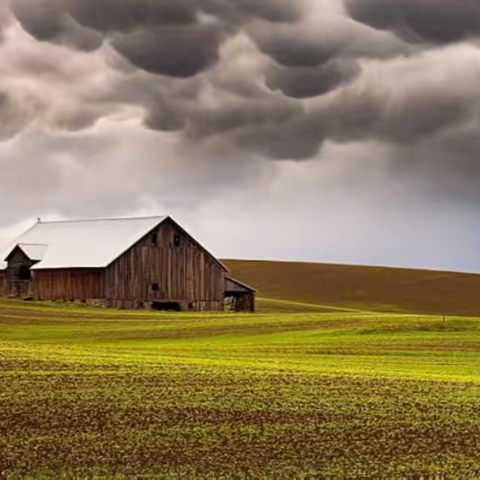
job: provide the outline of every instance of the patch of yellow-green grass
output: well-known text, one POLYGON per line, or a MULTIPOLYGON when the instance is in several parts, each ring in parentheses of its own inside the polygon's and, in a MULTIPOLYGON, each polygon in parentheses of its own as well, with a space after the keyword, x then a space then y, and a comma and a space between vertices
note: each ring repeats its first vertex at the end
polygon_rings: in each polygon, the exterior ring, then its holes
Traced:
POLYGON ((480 474, 480 426, 477 419, 480 408, 480 319, 474 318, 428 316, 341 311, 297 313, 223 314, 179 314, 98 310, 82 306, 35 304, 0 301, 0 476, 8 479, 39 478, 286 478, 477 478, 480 474))
POLYGON ((283 300, 259 297, 256 300, 256 305, 258 313, 295 313, 318 312, 316 313, 325 312, 360 312, 361 310, 349 308, 345 308, 329 305, 324 305, 287 300, 283 300))

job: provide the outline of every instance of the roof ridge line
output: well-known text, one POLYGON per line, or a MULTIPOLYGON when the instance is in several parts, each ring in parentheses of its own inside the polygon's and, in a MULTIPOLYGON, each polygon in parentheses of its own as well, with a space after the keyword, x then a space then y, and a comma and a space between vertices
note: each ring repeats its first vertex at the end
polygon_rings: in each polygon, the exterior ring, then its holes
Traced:
POLYGON ((65 220, 61 220, 41 221, 36 223, 41 225, 42 224, 50 224, 73 223, 84 223, 91 222, 112 221, 139 220, 156 219, 167 218, 169 215, 150 215, 152 216, 128 217, 111 217, 91 218, 65 220))
POLYGON ((24 242, 20 243, 20 242, 15 245, 35 246, 49 246, 49 244, 43 243, 26 243, 24 242))

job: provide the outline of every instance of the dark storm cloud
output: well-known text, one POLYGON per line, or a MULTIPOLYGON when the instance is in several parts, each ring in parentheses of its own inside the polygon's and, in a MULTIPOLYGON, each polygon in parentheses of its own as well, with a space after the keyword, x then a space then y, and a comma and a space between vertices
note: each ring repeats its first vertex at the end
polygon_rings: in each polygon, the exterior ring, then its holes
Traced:
POLYGON ((203 148, 213 144, 231 144, 237 151, 261 156, 258 158, 268 158, 278 160, 305 160, 313 158, 317 153, 326 135, 326 123, 322 118, 318 118, 313 121, 311 117, 306 117, 303 109, 299 105, 277 102, 270 103, 253 105, 233 106, 229 109, 223 108, 217 111, 207 110, 198 110, 190 115, 184 138, 187 144, 199 146, 203 148))
POLYGON ((27 32, 36 38, 41 41, 48 41, 66 45, 83 50, 89 51, 97 49, 102 43, 102 36, 91 29, 83 27, 74 20, 65 10, 65 5, 63 0, 12 0, 12 10, 16 17, 27 32))
POLYGON ((310 33, 305 31, 299 26, 295 28, 280 26, 276 28, 267 29, 261 24, 254 27, 251 31, 254 39, 261 50, 280 64, 291 67, 314 67, 324 63, 336 56, 343 45, 345 40, 344 38, 319 38, 314 36, 310 33))
POLYGON ((266 75, 266 85, 273 90, 279 90, 287 96, 295 98, 309 98, 324 95, 350 83, 361 71, 359 60, 368 59, 388 59, 410 54, 415 50, 389 33, 378 32, 343 17, 331 18, 327 18, 308 25, 302 24, 276 24, 268 28, 258 22, 249 26, 248 30, 257 47, 272 60, 266 75))
POLYGON ((292 2, 285 0, 101 0, 64 0, 70 13, 79 23, 104 32, 115 31, 129 31, 141 27, 168 25, 191 25, 196 23, 201 14, 209 14, 221 19, 230 24, 239 24, 253 17, 261 18, 273 22, 283 22, 294 21, 299 18, 299 8, 292 2))
POLYGON ((298 116, 302 114, 302 107, 289 99, 280 100, 271 95, 263 98, 239 101, 239 100, 233 102, 229 105, 221 105, 217 108, 211 108, 197 109, 192 115, 191 123, 186 133, 191 138, 201 139, 213 135, 220 135, 248 128, 258 128, 265 124, 274 125, 281 125, 289 120, 294 116, 298 116))
POLYGON ((327 130, 324 120, 319 118, 315 123, 304 117, 297 116, 291 118, 287 121, 275 126, 267 123, 262 125, 257 128, 249 128, 234 132, 233 139, 238 148, 252 151, 266 157, 278 160, 308 160, 316 157, 326 137, 327 130))
POLYGON ((237 8, 246 13, 272 22, 290 22, 298 20, 301 16, 300 10, 296 3, 289 0, 233 0, 233 5, 237 8))
POLYGON ((79 23, 102 32, 130 31, 140 27, 145 28, 149 26, 172 25, 186 25, 195 23, 197 18, 197 10, 194 2, 187 0, 63 0, 63 9, 68 11, 79 23))
POLYGON ((478 206, 480 202, 480 191, 478 187, 478 181, 480 177, 480 162, 476 159, 480 158, 480 142, 477 136, 480 126, 478 122, 464 122, 438 134, 418 141, 414 144, 397 144, 390 149, 390 161, 391 175, 400 182, 411 185, 416 191, 421 191, 426 198, 432 199, 440 206, 455 203, 466 206, 471 205, 478 206))
POLYGON ((64 30, 62 8, 63 4, 62 0, 39 0, 37 3, 30 0, 12 0, 12 8, 14 13, 25 29, 39 40, 44 41, 52 40, 64 30))
POLYGON ((219 60, 219 47, 223 38, 222 31, 215 26, 205 25, 196 25, 192 27, 182 27, 178 26, 139 30, 123 35, 114 36, 112 44, 122 55, 139 68, 152 73, 176 77, 190 77, 210 67, 219 60))
POLYGON ((157 130, 165 132, 173 132, 182 130, 185 126, 186 120, 186 115, 185 113, 174 100, 168 100, 168 99, 160 97, 156 99, 156 104, 149 104, 149 112, 144 120, 144 125, 153 130, 157 130))
POLYGON ((391 30, 406 40, 413 42, 451 43, 478 36, 480 32, 480 3, 476 0, 345 0, 347 10, 352 17, 360 22, 370 25, 375 28, 391 30))
POLYGON ((328 62, 318 67, 304 67, 290 68, 272 63, 266 77, 266 85, 273 90, 281 90, 286 96, 296 98, 309 98, 319 96, 330 92, 351 81, 360 72, 360 68, 356 62, 341 60, 328 62))
MULTIPOLYGON (((354 139, 376 139, 397 144, 407 144, 426 139, 454 126, 461 125, 470 120, 476 118, 480 103, 480 96, 475 86, 480 78, 480 68, 478 53, 475 47, 467 46, 458 46, 434 51, 428 51, 415 56, 396 59, 385 62, 379 62, 353 84, 341 90, 323 113, 329 118, 329 134, 333 138, 348 142, 354 139)), ((436 162, 433 156, 429 161, 436 162)))
POLYGON ((50 41, 89 51, 98 48, 105 37, 123 55, 136 66, 152 73, 176 77, 190 77, 212 66, 218 59, 221 42, 237 32, 241 25, 255 18, 270 22, 286 22, 298 20, 300 16, 299 9, 285 0, 79 0, 12 0, 12 10, 25 30, 40 41, 50 41))
POLYGON ((343 141, 374 138, 384 141, 399 143, 409 143, 434 134, 451 125, 464 120, 472 113, 470 103, 472 99, 467 96, 460 98, 456 96, 443 96, 434 91, 414 92, 407 98, 402 99, 380 93, 370 92, 357 92, 351 91, 346 93, 333 107, 330 113, 329 126, 329 133, 332 138, 343 141))
POLYGON ((368 25, 397 32, 400 27, 434 41, 448 41, 452 38, 464 38, 474 32, 476 3, 460 0, 459 12, 452 13, 451 22, 443 22, 451 13, 450 5, 440 0, 377 0, 347 1, 347 10, 357 21, 326 9, 327 2, 295 2, 281 0, 12 0, 12 10, 24 29, 38 40, 72 47, 71 56, 77 58, 78 65, 61 68, 64 57, 54 50, 43 58, 27 57, 10 76, 39 76, 44 89, 52 89, 47 96, 37 87, 27 94, 9 96, 9 111, 16 111, 19 119, 10 131, 18 131, 31 115, 21 104, 33 97, 41 107, 34 110, 49 127, 72 131, 92 128, 101 118, 108 118, 128 109, 128 115, 141 115, 144 127, 161 132, 175 132, 180 142, 202 148, 213 143, 229 145, 274 159, 307 159, 316 156, 326 138, 341 142, 371 139, 398 144, 407 144, 437 133, 468 118, 477 102, 474 69, 465 62, 458 65, 466 71, 457 76, 443 68, 456 53, 437 55, 434 50, 410 45, 388 32, 372 30, 368 25), (81 52, 96 50, 90 56, 81 52), (463 84, 463 78, 473 80, 463 84))

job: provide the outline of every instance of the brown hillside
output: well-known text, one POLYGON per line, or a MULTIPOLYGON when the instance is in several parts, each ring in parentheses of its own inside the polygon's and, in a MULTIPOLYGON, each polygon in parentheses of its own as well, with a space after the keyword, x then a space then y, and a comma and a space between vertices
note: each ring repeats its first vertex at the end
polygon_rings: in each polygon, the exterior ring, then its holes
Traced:
POLYGON ((234 276, 258 289, 260 297, 336 307, 353 308, 376 311, 428 313, 455 315, 471 315, 480 316, 480 275, 460 273, 392 268, 284 262, 224 260, 234 276))

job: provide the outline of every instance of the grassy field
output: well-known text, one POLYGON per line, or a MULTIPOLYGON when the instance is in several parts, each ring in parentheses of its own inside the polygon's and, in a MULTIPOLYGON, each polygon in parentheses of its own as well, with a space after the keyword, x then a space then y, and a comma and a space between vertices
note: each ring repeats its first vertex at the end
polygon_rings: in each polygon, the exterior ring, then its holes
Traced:
POLYGON ((0 301, 0 478, 269 478, 409 478, 416 476, 471 478, 480 477, 480 319, 410 315, 349 312, 262 313, 257 315, 140 313, 0 301))
POLYGON ((326 308, 336 307, 385 312, 440 314, 480 316, 480 305, 478 301, 480 289, 480 275, 460 273, 393 268, 284 262, 224 260, 232 271, 232 275, 257 288, 260 296, 281 301, 287 300, 301 304, 322 306, 326 308))

